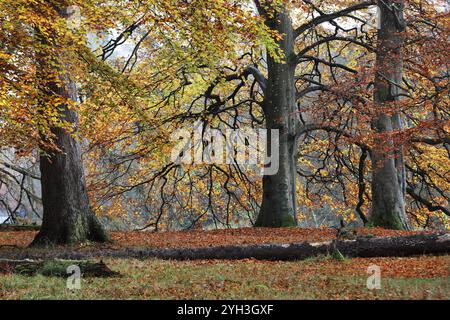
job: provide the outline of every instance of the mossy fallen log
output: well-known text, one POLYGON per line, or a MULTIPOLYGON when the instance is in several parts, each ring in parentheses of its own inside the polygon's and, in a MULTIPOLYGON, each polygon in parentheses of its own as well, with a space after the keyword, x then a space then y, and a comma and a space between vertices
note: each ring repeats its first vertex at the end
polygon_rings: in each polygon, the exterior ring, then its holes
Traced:
POLYGON ((120 275, 118 272, 113 271, 102 261, 98 262, 74 260, 61 260, 57 259, 47 260, 31 260, 27 259, 23 260, 11 260, 5 259, 0 261, 0 272, 11 273, 27 276, 41 275, 51 277, 60 277, 67 278, 72 272, 69 271, 71 266, 76 266, 80 268, 81 275, 84 277, 116 277, 120 275))
POLYGON ((358 237, 353 240, 343 240, 312 243, 313 242, 305 242, 289 244, 266 244, 243 246, 234 245, 230 246, 191 248, 165 248, 161 249, 151 248, 135 249, 137 248, 109 249, 96 248, 74 251, 66 249, 44 250, 37 251, 30 249, 0 253, 0 258, 29 259, 72 259, 79 260, 102 257, 148 259, 155 258, 169 260, 199 260, 218 259, 225 260, 252 259, 265 260, 300 260, 318 256, 331 255, 337 250, 345 257, 351 258, 356 257, 402 257, 422 255, 443 255, 450 254, 450 233, 443 233, 439 234, 420 234, 408 236, 392 237, 358 237))
POLYGON ((112 256, 132 257, 141 258, 152 258, 182 260, 215 259, 245 259, 252 258, 260 260, 300 260, 318 256, 328 255, 332 255, 338 250, 343 256, 351 258, 356 257, 401 257, 432 254, 437 255, 450 254, 450 233, 445 234, 423 234, 410 236, 394 237, 359 237, 354 240, 331 241, 315 243, 305 242, 294 244, 268 244, 245 246, 229 246, 200 248, 158 249, 129 250, 128 252, 118 252, 112 256))

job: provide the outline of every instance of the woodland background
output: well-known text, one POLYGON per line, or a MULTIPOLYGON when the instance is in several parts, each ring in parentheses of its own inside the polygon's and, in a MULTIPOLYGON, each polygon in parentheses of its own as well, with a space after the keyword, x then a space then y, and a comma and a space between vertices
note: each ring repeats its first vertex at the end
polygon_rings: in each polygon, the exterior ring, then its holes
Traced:
MULTIPOLYGON (((372 3, 309 1, 270 2, 222 1, 90 1, 1 1, 1 74, 1 213, 11 222, 40 223, 42 216, 39 157, 44 152, 52 153, 61 148, 53 140, 55 136, 51 128, 60 127, 70 131, 74 124, 59 115, 58 106, 65 105, 77 112, 80 121, 75 136, 81 143, 90 202, 94 211, 109 228, 122 230, 143 227, 159 230, 176 230, 196 227, 214 228, 252 226, 260 209, 263 191, 262 180, 251 168, 215 165, 180 166, 170 162, 171 134, 179 128, 189 128, 197 119, 214 128, 264 128, 267 116, 263 110, 265 85, 258 79, 267 78, 268 54, 281 61, 284 55, 281 31, 269 26, 262 11, 281 10, 290 15, 297 38, 293 45, 298 59, 295 69, 296 110, 292 110, 301 125, 298 141, 296 198, 297 222, 302 227, 336 226, 341 217, 358 227, 367 221, 373 199, 371 187, 373 167, 369 154, 372 148, 388 140, 373 128, 373 119, 379 111, 373 102, 377 37, 377 12, 372 3), (55 95, 43 103, 40 99, 39 70, 46 67, 49 77, 69 76, 76 90, 74 99, 63 95, 55 95), (39 63, 38 54, 42 50, 51 67, 39 63), (67 7, 73 11, 63 16, 57 12, 67 7), (36 41, 38 31, 47 41, 36 41)), ((404 192, 406 212, 414 228, 448 227, 450 165, 448 139, 448 3, 428 0, 404 2, 405 22, 402 79, 398 84, 399 96, 383 105, 383 114, 399 114, 404 124, 389 134, 404 158, 405 181, 404 192)))

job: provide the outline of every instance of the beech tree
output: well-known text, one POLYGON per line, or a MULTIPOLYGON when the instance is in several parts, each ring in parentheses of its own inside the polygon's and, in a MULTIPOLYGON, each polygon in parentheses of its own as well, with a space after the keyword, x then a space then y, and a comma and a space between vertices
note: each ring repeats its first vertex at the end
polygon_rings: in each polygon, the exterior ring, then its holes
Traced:
MULTIPOLYGON (((32 245, 49 244, 69 244, 83 242, 87 240, 103 242, 108 239, 105 231, 91 210, 86 186, 80 142, 74 135, 77 131, 78 123, 78 116, 72 105, 77 102, 77 90, 67 65, 60 57, 64 49, 64 41, 59 40, 57 34, 44 34, 42 29, 36 29, 37 53, 36 57, 37 65, 37 81, 40 92, 40 102, 43 106, 55 108, 55 117, 65 123, 65 127, 49 125, 53 143, 56 150, 42 148, 43 154, 40 158, 40 165, 42 192, 43 216, 42 225, 40 231, 34 240, 32 245), (54 105, 57 100, 62 102, 54 105)), ((62 3, 55 3, 53 9, 60 18, 64 20, 70 17, 69 8, 62 3)))
MULTIPOLYGON (((71 244, 88 240, 97 241, 106 241, 108 236, 91 210, 86 184, 78 130, 77 103, 78 99, 76 85, 73 78, 79 76, 75 61, 79 53, 76 49, 85 47, 85 30, 73 30, 68 20, 72 14, 77 13, 71 5, 81 3, 66 1, 36 1, 32 3, 26 1, 2 2, 2 33, 5 37, 2 65, 9 67, 3 74, 6 86, 2 85, 6 104, 2 104, 3 120, 6 124, 3 128, 7 134, 15 137, 9 145, 17 148, 17 156, 29 156, 35 148, 40 147, 40 177, 41 183, 43 212, 41 228, 32 245, 55 244, 71 244), (13 39, 8 38, 13 35, 17 36, 13 39)), ((85 7, 93 5, 86 2, 85 7)), ((21 172, 25 175, 30 174, 26 171, 21 172)))
POLYGON ((410 225, 405 210, 405 194, 406 182, 404 157, 402 147, 396 144, 389 135, 394 130, 403 130, 402 116, 394 111, 392 115, 386 114, 383 110, 388 103, 395 104, 400 98, 403 75, 403 49, 405 26, 403 14, 404 1, 380 1, 378 5, 380 9, 380 28, 378 34, 378 40, 376 68, 375 90, 374 95, 376 111, 376 117, 373 121, 373 126, 380 135, 371 151, 372 167, 372 205, 370 221, 373 225, 394 229, 409 229, 410 225))
MULTIPOLYGON (((343 211, 351 202, 362 222, 396 229, 407 229, 414 225, 428 226, 430 216, 439 211, 448 215, 445 193, 434 183, 429 184, 432 179, 427 170, 437 171, 442 178, 448 163, 444 154, 448 154, 446 120, 446 103, 443 95, 447 88, 448 74, 444 51, 440 49, 444 44, 448 29, 445 25, 443 10, 433 1, 419 3, 379 2, 380 10, 379 31, 366 36, 367 43, 377 49, 374 55, 360 55, 358 75, 341 75, 340 84, 322 95, 319 100, 324 107, 323 112, 314 118, 315 124, 304 130, 310 138, 309 147, 301 154, 309 156, 320 149, 311 144, 328 141, 328 147, 323 147, 308 168, 301 168, 300 174, 307 180, 307 191, 317 195, 317 190, 331 189, 330 184, 341 189, 343 211), (428 169, 416 159, 418 154, 425 156, 425 149, 429 156, 428 169), (313 172, 316 167, 329 168, 324 174, 313 172), (396 209, 390 214, 387 209, 395 204, 396 209), (372 165, 366 163, 370 153, 372 157, 372 165), (432 96, 436 97, 434 104, 428 99, 432 96), (358 181, 353 186, 345 181, 358 181), (318 130, 326 134, 321 136, 317 135, 318 130), (367 185, 373 186, 368 190, 367 185)), ((339 197, 333 196, 328 203, 335 202, 339 197)), ((354 214, 348 209, 349 216, 354 214)))
MULTIPOLYGON (((41 230, 32 244, 59 243, 74 243, 88 240, 106 240, 106 235, 90 210, 79 141, 75 140, 71 132, 67 132, 67 128, 51 127, 50 129, 53 135, 54 142, 58 150, 41 150, 45 153, 40 157, 41 182, 42 188, 43 218, 41 230)), ((37 30, 36 35, 41 47, 37 62, 39 85, 41 89, 41 103, 45 104, 57 97, 61 97, 66 101, 57 106, 56 116, 76 128, 78 120, 76 112, 70 109, 69 103, 77 101, 76 88, 67 70, 63 71, 64 66, 60 62, 49 58, 49 50, 53 47, 37 30), (59 79, 55 79, 55 73, 59 79)), ((63 18, 67 15, 63 8, 56 8, 63 18)))
MULTIPOLYGON (((280 133, 279 150, 279 172, 272 176, 264 176, 263 183, 263 194, 261 208, 255 226, 268 227, 284 227, 297 225, 297 207, 296 192, 298 149, 298 140, 302 125, 299 115, 299 111, 297 102, 298 98, 296 84, 296 77, 302 76, 295 72, 303 61, 314 60, 321 64, 335 68, 351 69, 342 65, 310 56, 311 52, 322 45, 335 41, 351 42, 360 45, 364 45, 355 38, 351 37, 347 38, 337 34, 322 38, 305 46, 296 53, 297 41, 301 41, 301 36, 312 28, 351 13, 371 6, 373 2, 362 2, 332 13, 325 13, 317 9, 319 15, 294 29, 290 11, 285 3, 275 3, 267 1, 255 1, 259 13, 264 19, 269 28, 277 32, 283 38, 277 43, 283 54, 283 59, 278 61, 268 54, 267 77, 264 93, 263 108, 266 120, 266 129, 278 129, 280 133)), ((270 150, 273 146, 268 145, 266 150, 270 150)))

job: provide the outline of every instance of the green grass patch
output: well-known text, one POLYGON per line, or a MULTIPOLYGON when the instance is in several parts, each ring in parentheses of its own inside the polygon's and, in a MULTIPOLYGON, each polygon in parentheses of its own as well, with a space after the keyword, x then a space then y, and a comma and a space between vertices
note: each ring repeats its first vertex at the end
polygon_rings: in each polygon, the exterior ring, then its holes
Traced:
POLYGON ((112 269, 121 273, 123 277, 115 278, 82 278, 81 290, 69 290, 66 286, 66 278, 38 275, 32 277, 14 274, 0 274, 0 298, 5 299, 450 299, 448 277, 424 278, 396 278, 382 277, 380 290, 368 290, 366 284, 367 276, 342 274, 320 269, 323 264, 342 264, 341 262, 327 258, 317 258, 299 262, 259 262, 251 260, 235 262, 231 261, 211 261, 181 262, 154 260, 105 259, 106 264, 112 269))

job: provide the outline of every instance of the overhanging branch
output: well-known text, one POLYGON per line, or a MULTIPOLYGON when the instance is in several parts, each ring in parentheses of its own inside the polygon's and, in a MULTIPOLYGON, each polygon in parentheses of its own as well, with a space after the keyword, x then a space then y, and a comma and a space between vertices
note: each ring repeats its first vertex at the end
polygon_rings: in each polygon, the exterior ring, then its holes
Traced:
MULTIPOLYGON (((375 1, 366 1, 336 12, 328 14, 323 14, 318 17, 299 27, 294 31, 294 38, 298 37, 307 30, 313 27, 322 23, 330 21, 358 10, 364 9, 376 4, 375 1)), ((308 3, 310 1, 304 1, 308 3)))
POLYGON ((414 200, 422 204, 423 205, 431 212, 441 211, 447 215, 450 216, 450 210, 444 207, 439 205, 435 205, 430 201, 422 197, 414 191, 412 187, 407 187, 406 191, 414 200))

